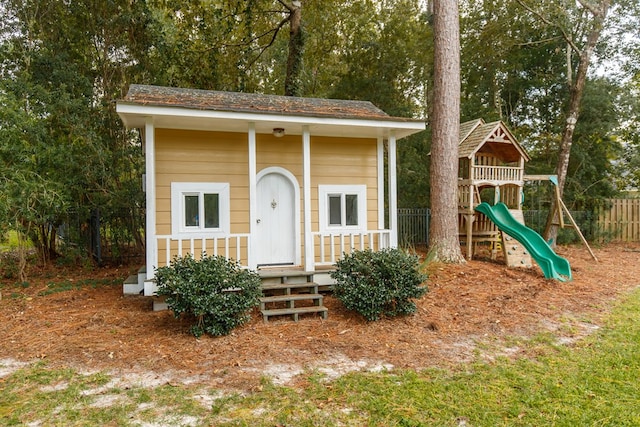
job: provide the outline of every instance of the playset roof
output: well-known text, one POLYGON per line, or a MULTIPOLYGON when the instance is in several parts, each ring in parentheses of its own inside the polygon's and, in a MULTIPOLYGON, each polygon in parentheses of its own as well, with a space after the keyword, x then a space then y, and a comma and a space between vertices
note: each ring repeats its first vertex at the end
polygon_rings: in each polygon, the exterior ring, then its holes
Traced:
POLYGON ((506 162, 515 162, 522 158, 526 161, 530 160, 529 156, 510 131, 505 124, 501 121, 486 123, 481 119, 477 119, 460 124, 459 158, 472 158, 477 152, 486 152, 492 154, 506 162))

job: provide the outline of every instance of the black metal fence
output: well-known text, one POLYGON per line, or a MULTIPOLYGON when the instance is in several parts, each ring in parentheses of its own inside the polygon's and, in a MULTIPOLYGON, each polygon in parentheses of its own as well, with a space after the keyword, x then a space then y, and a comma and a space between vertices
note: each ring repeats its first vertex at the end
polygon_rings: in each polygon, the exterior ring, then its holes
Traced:
POLYGON ((58 243, 58 250, 64 256, 88 256, 99 263, 106 262, 125 262, 133 258, 138 258, 144 256, 144 209, 136 208, 123 208, 106 212, 97 209, 88 214, 83 214, 76 212, 69 212, 64 223, 57 229, 58 243))
POLYGON ((398 210, 398 232, 399 246, 404 247, 428 245, 429 239, 430 208, 402 208, 398 210))
MULTIPOLYGON (((429 208, 402 208, 398 210, 398 229, 399 245, 403 247, 420 246, 429 244, 429 233, 430 217, 431 213, 429 208)), ((572 216, 576 222, 584 236, 589 240, 595 240, 602 237, 602 230, 599 229, 597 216, 593 213, 588 211, 571 211, 572 216)), ((548 211, 546 210, 523 210, 526 225, 539 233, 543 233, 545 227, 548 211)), ((558 242, 562 244, 579 242, 579 237, 573 228, 559 229, 558 242)), ((565 222, 569 223, 567 219, 565 222)))

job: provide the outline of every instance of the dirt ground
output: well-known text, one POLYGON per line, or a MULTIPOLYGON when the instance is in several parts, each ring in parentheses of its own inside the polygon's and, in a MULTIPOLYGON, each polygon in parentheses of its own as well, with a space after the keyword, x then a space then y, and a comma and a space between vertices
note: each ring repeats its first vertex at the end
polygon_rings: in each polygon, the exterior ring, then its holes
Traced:
POLYGON ((544 279, 538 267, 526 270, 508 268, 500 262, 483 259, 460 265, 431 265, 428 282, 429 292, 418 303, 418 312, 412 316, 368 323, 357 315, 347 312, 331 295, 324 298, 330 312, 327 321, 313 315, 296 322, 278 320, 265 324, 256 309, 251 322, 227 336, 195 338, 188 333, 188 325, 167 312, 153 312, 151 299, 140 296, 123 296, 121 284, 103 284, 109 280, 125 278, 135 267, 111 267, 91 270, 73 269, 32 271, 28 286, 17 285, 11 280, 2 280, 0 307, 0 362, 29 362, 43 358, 52 367, 72 367, 85 372, 105 371, 122 376, 144 374, 162 382, 202 383, 213 387, 237 390, 249 390, 259 387, 261 377, 266 376, 277 384, 301 385, 304 370, 316 369, 331 379, 348 371, 399 368, 450 367, 477 357, 490 358, 500 355, 515 357, 527 355, 513 343, 513 337, 529 337, 544 330, 554 333, 560 342, 569 345, 597 328, 616 297, 640 286, 640 245, 617 244, 593 249, 600 261, 595 263, 584 246, 560 247, 557 252, 571 262, 574 278, 573 282, 563 283, 544 279), (80 284, 82 279, 95 280, 76 289, 47 293, 50 283, 80 284))

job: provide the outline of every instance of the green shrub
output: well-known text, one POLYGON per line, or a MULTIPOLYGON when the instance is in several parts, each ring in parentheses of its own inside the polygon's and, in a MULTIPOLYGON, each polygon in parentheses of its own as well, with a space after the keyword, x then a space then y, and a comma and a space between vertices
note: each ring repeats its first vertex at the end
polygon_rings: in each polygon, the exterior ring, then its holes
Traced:
POLYGON ((330 275, 337 282, 334 287, 334 294, 343 304, 347 309, 356 311, 370 321, 377 320, 383 315, 390 316, 406 315, 416 312, 416 306, 412 299, 419 298, 427 292, 427 287, 421 284, 428 278, 418 270, 419 264, 417 256, 408 254, 399 249, 387 249, 375 252, 368 250, 352 252, 336 263, 337 269, 330 275))
POLYGON ((0 252, 0 277, 7 279, 14 279, 18 278, 19 274, 19 257, 16 251, 0 252))
POLYGON ((242 269, 240 265, 221 256, 208 256, 204 253, 201 260, 195 260, 191 255, 173 258, 169 266, 157 268, 156 275, 159 295, 167 296, 166 303, 176 317, 184 316, 195 321, 190 329, 191 333, 198 337, 205 333, 213 335, 228 335, 232 329, 245 323, 250 317, 250 310, 258 304, 261 296, 261 281, 257 273, 249 270, 242 269))

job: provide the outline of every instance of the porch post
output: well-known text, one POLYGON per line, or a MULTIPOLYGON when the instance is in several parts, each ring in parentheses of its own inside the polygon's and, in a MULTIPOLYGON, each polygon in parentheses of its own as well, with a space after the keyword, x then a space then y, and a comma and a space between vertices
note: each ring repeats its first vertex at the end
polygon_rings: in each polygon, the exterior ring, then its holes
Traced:
POLYGON ((384 205, 385 205, 384 190, 384 139, 380 136, 377 141, 377 169, 378 203, 377 207, 378 215, 378 230, 385 230, 385 214, 384 205))
POLYGON ((248 267, 251 269, 257 269, 256 250, 256 241, 255 236, 257 231, 256 227, 257 221, 257 185, 256 136, 255 123, 251 122, 248 125, 248 156, 249 190, 249 234, 250 234, 247 251, 248 253, 248 267))
POLYGON ((145 146, 145 168, 146 216, 146 280, 152 280, 155 275, 155 270, 158 266, 158 251, 156 233, 156 187, 155 164, 155 138, 153 118, 147 117, 145 124, 144 132, 145 146))
POLYGON ((390 239, 390 246, 394 248, 398 246, 398 232, 397 209, 397 197, 396 162, 396 138, 395 133, 392 129, 389 136, 389 143, 388 154, 389 162, 388 166, 389 196, 389 217, 390 239))
POLYGON ((306 271, 313 271, 315 258, 314 247, 314 242, 312 234, 311 219, 311 171, 310 148, 310 134, 308 126, 303 126, 303 189, 304 229, 304 267, 306 271))

